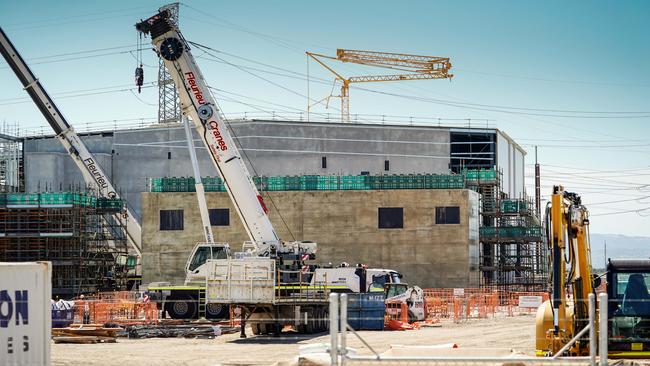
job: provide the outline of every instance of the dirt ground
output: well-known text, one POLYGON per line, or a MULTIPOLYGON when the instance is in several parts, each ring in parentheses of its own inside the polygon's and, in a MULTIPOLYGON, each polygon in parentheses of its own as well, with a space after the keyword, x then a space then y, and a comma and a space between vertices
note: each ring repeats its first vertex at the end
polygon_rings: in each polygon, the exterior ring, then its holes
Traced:
MULTIPOLYGON (((329 334, 324 333, 309 337, 305 336, 286 336, 282 337, 252 336, 246 339, 240 339, 238 333, 210 339, 159 338, 132 340, 121 338, 115 344, 51 344, 52 365, 119 365, 124 366, 143 365, 272 365, 279 361, 289 361, 297 356, 299 345, 329 342, 329 334)), ((401 332, 381 331, 362 331, 358 333, 378 352, 384 352, 391 344, 414 345, 431 345, 455 342, 461 347, 481 347, 510 348, 530 355, 534 355, 534 315, 526 315, 508 318, 477 320, 459 324, 445 323, 440 327, 401 332)), ((357 349, 359 353, 370 353, 350 332, 348 345, 357 349)))

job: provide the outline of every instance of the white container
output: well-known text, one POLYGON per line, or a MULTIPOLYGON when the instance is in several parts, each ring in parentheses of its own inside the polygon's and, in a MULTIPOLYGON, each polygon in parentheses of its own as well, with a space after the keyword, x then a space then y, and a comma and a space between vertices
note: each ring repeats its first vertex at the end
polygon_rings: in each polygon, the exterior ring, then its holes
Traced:
POLYGON ((0 365, 50 365, 51 309, 50 304, 51 294, 51 262, 36 262, 10 263, 0 262, 0 365))

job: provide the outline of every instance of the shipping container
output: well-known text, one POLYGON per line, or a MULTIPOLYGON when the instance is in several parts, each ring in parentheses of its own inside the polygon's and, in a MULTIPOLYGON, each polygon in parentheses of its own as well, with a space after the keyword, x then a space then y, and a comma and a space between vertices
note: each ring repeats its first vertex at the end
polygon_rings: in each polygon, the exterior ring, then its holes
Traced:
POLYGON ((347 294, 348 298, 348 307, 347 311, 348 323, 355 330, 384 330, 385 300, 385 294, 382 292, 370 292, 368 293, 355 293, 347 294))
POLYGON ((50 356, 51 312, 50 302, 51 296, 51 262, 2 263, 0 265, 0 304, 2 310, 0 320, 0 365, 50 365, 50 356))

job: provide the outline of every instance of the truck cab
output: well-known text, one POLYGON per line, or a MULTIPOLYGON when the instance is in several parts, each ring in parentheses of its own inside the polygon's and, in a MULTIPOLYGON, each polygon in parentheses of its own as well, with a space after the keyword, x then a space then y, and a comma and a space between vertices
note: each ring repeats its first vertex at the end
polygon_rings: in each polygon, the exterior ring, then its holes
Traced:
POLYGON ((315 268, 310 282, 312 286, 324 286, 330 290, 336 292, 358 293, 361 292, 383 292, 385 284, 397 283, 401 282, 402 275, 396 271, 388 269, 380 269, 360 267, 341 266, 332 268, 315 268))
POLYGON ((225 259, 231 258, 230 245, 226 243, 211 243, 199 242, 194 247, 187 261, 185 268, 186 276, 185 285, 204 285, 209 266, 205 264, 210 260, 225 259))

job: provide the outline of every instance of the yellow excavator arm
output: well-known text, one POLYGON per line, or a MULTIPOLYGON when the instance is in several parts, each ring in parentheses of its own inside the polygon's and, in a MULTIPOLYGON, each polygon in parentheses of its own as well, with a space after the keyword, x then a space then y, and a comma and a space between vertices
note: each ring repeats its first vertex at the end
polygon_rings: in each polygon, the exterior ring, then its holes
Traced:
MULTIPOLYGON (((539 307, 536 322, 536 347, 538 354, 554 354, 562 348, 574 335, 575 331, 583 328, 587 324, 588 314, 588 295, 594 292, 594 281, 592 271, 589 238, 589 213, 586 207, 582 204, 580 196, 574 193, 564 191, 563 186, 555 186, 546 214, 547 242, 550 247, 552 255, 552 298, 539 307)), ((578 341, 568 352, 578 356, 588 354, 588 343, 578 341)))

